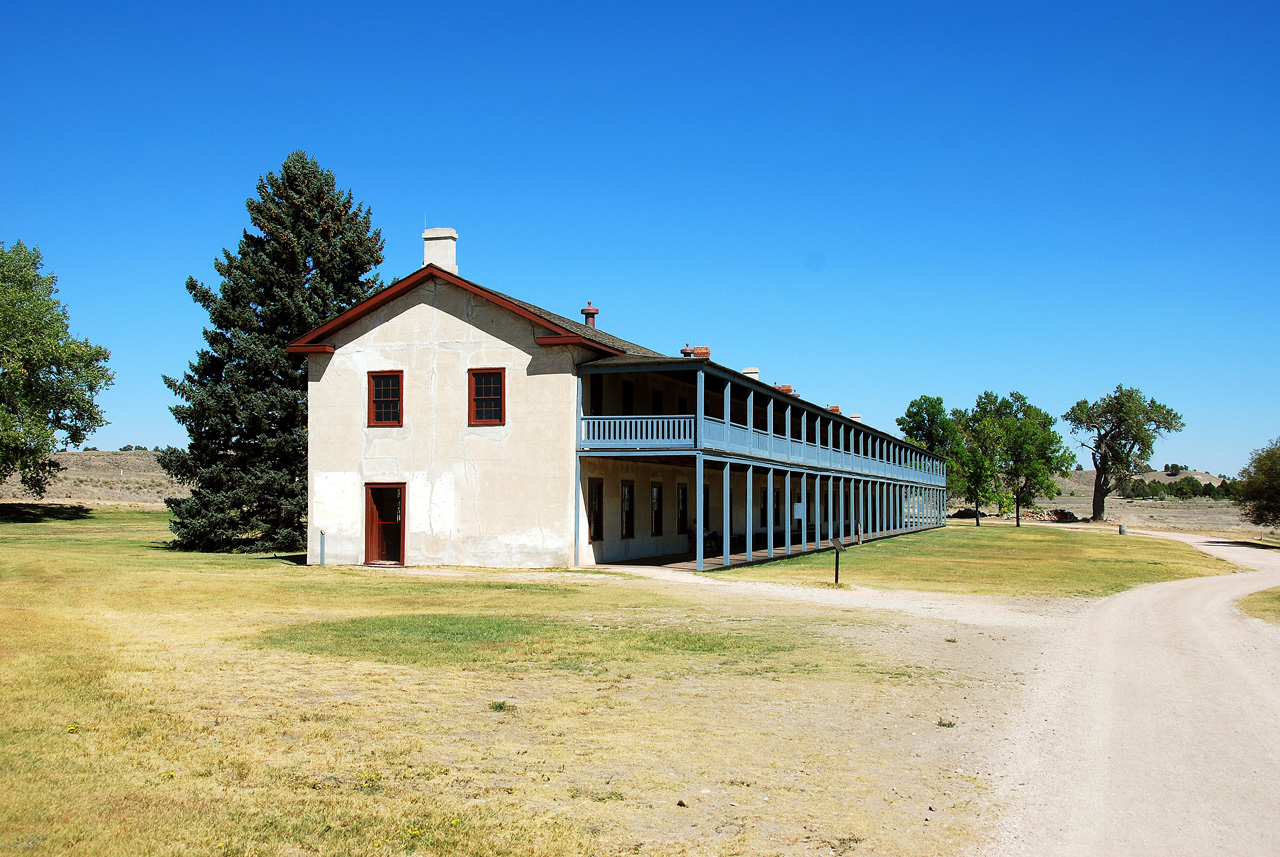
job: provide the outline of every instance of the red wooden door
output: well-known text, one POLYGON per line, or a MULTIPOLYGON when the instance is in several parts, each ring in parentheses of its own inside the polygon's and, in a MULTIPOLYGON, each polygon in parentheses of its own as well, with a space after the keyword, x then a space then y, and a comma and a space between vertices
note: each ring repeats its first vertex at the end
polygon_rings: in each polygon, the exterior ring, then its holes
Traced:
POLYGON ((378 562, 400 564, 404 563, 404 525, 406 513, 405 483, 387 484, 377 484, 371 483, 366 485, 366 563, 378 562))

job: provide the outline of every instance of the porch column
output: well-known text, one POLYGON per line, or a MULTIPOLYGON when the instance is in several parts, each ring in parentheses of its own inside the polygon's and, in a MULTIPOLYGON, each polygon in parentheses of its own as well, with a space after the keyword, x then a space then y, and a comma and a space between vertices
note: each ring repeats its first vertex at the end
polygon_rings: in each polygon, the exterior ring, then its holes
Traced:
POLYGON ((725 436, 727 444, 729 436, 729 427, 731 423, 731 402, 732 384, 731 380, 726 380, 723 393, 723 417, 725 425, 725 436))
MULTIPOLYGON (((731 516, 731 486, 730 482, 731 468, 729 463, 725 461, 723 470, 722 483, 722 497, 723 517, 722 539, 723 557, 722 565, 727 568, 730 564, 731 516)), ((726 383, 726 427, 728 420, 728 403, 729 384, 726 383)))
MULTIPOLYGON (((695 484, 694 488, 695 500, 695 549, 696 571, 704 571, 704 549, 705 511, 703 507, 704 485, 704 463, 702 454, 698 452, 695 456, 695 484)), ((699 370, 699 399, 701 400, 702 385, 702 372, 699 370)), ((699 401, 699 413, 701 413, 701 401, 699 401)))
POLYGON ((746 477, 746 563, 752 562, 753 522, 753 466, 748 463, 746 477))
POLYGON ((846 510, 846 503, 847 479, 842 476, 839 480, 838 503, 838 540, 843 546, 846 536, 845 528, 846 510))
POLYGON ((828 474, 827 481, 827 531, 828 547, 832 544, 834 532, 834 509, 833 505, 834 495, 834 477, 828 474))
MULTIPOLYGON (((696 448, 702 448, 705 439, 704 430, 705 402, 705 371, 700 368, 696 374, 696 406, 695 429, 695 444, 696 448)), ((701 473, 701 457, 699 456, 698 472, 701 473)), ((701 530, 697 537, 701 539, 701 530)), ((701 483, 698 488, 701 493, 701 483)))
MULTIPOLYGON (((783 517, 784 533, 784 543, 785 555, 790 555, 792 551, 791 546, 792 511, 791 490, 791 473, 788 469, 784 474, 783 502, 781 512, 783 517)), ((790 406, 787 407, 789 414, 790 406)), ((790 425, 788 420, 788 431, 790 425)))
MULTIPOLYGON (((768 468, 766 483, 766 516, 768 523, 766 528, 767 546, 767 557, 771 559, 774 557, 774 539, 776 527, 776 513, 774 507, 774 468, 768 468)), ((770 417, 770 432, 772 435, 772 399, 769 403, 770 417)))
POLYGON ((575 470, 574 493, 574 535, 573 562, 575 567, 580 566, 581 492, 581 459, 577 451, 582 441, 582 399, 583 377, 578 375, 575 386, 576 399, 575 406, 575 470))
POLYGON ((803 515, 801 523, 800 549, 801 553, 807 550, 807 530, 809 511, 807 492, 808 473, 802 470, 800 474, 801 484, 801 507, 803 515))

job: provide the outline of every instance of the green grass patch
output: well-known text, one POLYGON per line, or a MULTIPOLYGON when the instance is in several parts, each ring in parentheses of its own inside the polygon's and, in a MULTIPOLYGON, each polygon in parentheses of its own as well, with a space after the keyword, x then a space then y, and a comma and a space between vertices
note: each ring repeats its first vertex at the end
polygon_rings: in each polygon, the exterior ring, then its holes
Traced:
POLYGON ((770 627, 763 632, 695 627, 673 628, 629 627, 613 623, 569 622, 543 616, 490 614, 431 613, 427 614, 370 617, 333 622, 303 623, 266 634, 258 641, 260 645, 333 658, 356 659, 420 666, 525 671, 531 669, 603 672, 643 662, 670 670, 725 668, 757 670, 761 663, 798 648, 787 628, 770 627))
POLYGON ((1240 608, 1248 615, 1276 624, 1280 624, 1280 588, 1253 593, 1240 601, 1240 608))
MULTIPOLYGON (((980 527, 960 525, 878 541, 852 548, 841 555, 841 584, 978 594, 1073 596, 1105 596, 1142 584, 1236 571, 1235 566, 1181 543, 1162 539, 1029 526, 987 525, 980 527)), ((827 552, 712 574, 727 579, 780 582, 820 586, 831 585, 835 557, 827 552)))

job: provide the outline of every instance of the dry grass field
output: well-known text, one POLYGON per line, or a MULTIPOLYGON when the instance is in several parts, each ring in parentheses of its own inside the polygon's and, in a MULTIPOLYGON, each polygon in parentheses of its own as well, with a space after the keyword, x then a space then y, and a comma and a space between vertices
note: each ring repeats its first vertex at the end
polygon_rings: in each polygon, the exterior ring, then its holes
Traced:
MULTIPOLYGON (((857 585, 971 594, 1102 597, 1142 584, 1234 571, 1237 567, 1177 542, 1118 535, 1114 529, 1085 532, 1046 525, 1015 527, 1008 522, 986 519, 980 528, 971 521, 953 521, 944 529, 853 547, 841 555, 841 586, 857 585)), ((717 578, 834 585, 834 555, 828 552, 715 573, 717 578)))
POLYGON ((161 546, 168 534, 164 514, 114 509, 8 506, 0 535, 0 847, 24 853, 272 855, 959 854, 990 824, 994 809, 980 759, 1017 674, 943 623, 726 594, 711 587, 666 585, 630 575, 301 567, 288 558, 179 554, 161 546))

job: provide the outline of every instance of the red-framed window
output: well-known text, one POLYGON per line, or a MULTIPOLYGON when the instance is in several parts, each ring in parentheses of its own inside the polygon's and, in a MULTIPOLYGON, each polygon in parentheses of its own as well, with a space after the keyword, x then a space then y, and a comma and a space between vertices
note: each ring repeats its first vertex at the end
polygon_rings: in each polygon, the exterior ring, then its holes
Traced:
POLYGON ((505 425, 505 370, 501 368, 469 369, 469 426, 505 425))
POLYGON ((403 422, 403 371, 369 371, 368 376, 368 426, 401 426, 403 422))

